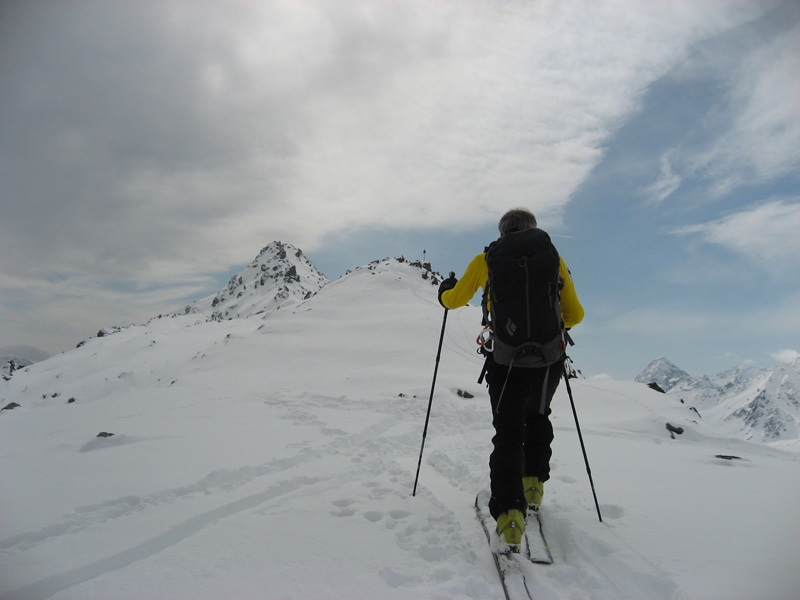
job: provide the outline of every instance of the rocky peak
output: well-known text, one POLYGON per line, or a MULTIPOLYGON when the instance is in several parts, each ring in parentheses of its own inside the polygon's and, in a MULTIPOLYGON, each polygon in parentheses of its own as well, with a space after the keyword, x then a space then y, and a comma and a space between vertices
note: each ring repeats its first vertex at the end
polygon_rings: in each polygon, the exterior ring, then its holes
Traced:
POLYGON ((311 297, 328 282, 327 278, 314 267, 302 251, 292 245, 279 241, 274 241, 263 248, 254 260, 239 273, 230 278, 227 286, 214 296, 197 301, 185 308, 186 313, 202 313, 214 320, 249 317, 296 304, 311 297))
POLYGON ((635 381, 648 384, 652 383, 656 383, 665 391, 669 391, 679 385, 692 380, 690 375, 675 365, 665 357, 660 357, 649 364, 635 379, 635 381))

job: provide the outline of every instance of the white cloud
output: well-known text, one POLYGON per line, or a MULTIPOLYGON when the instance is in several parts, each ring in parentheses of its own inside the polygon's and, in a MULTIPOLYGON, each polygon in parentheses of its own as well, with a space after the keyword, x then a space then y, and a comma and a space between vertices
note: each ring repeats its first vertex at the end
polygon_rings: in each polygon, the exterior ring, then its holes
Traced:
POLYGON ((592 375, 587 378, 590 380, 599 380, 597 381, 610 380, 614 378, 611 375, 603 373, 599 373, 601 374, 592 375))
POLYGON ((218 269, 241 260, 271 237, 286 236, 310 250, 327 234, 354 226, 429 227, 472 227, 492 219, 507 206, 526 205, 556 221, 571 194, 601 157, 604 140, 634 110, 645 87, 682 57, 690 43, 759 13, 750 2, 703 3, 679 2, 644 8, 637 2, 504 4, 480 2, 311 2, 172 2, 125 4, 68 3, 51 12, 31 10, 26 29, 5 37, 9 56, 32 57, 19 63, 4 91, 8 128, 2 131, 6 205, 2 240, 3 269, 42 268, 58 246, 61 262, 110 257, 99 265, 130 270, 138 278, 169 278, 166 269, 218 269), (36 231, 43 239, 32 249, 22 242, 36 231))
POLYGON ((673 233, 683 235, 698 235, 704 242, 719 245, 746 256, 756 262, 761 264, 763 268, 785 274, 785 267, 796 267, 800 258, 800 236, 796 235, 800 228, 800 199, 795 198, 790 200, 773 200, 707 223, 678 228, 673 233))
POLYGON ((682 181, 682 177, 673 171, 671 155, 674 151, 669 151, 662 155, 660 161, 660 175, 656 182, 654 183, 645 190, 645 194, 649 199, 649 203, 654 204, 661 202, 678 189, 682 181))
POLYGON ((772 354, 771 356, 776 360, 783 363, 791 363, 795 361, 800 358, 800 354, 797 350, 789 349, 783 349, 772 354))
POLYGON ((72 273, 47 280, 31 278, 13 278, 0 275, 0 341, 23 340, 52 354, 73 347, 79 342, 93 335, 104 326, 140 323, 161 313, 181 310, 187 303, 186 298, 197 298, 208 285, 208 280, 179 281, 172 285, 140 289, 128 282, 113 282, 99 280, 90 274, 72 273))
POLYGON ((726 130, 714 139, 708 148, 688 160, 692 171, 700 173, 711 181, 713 193, 721 197, 741 186, 768 181, 800 170, 800 52, 800 16, 795 15, 793 28, 770 39, 757 39, 757 44, 736 69, 727 73, 730 91, 724 113, 729 118, 719 117, 726 125, 726 130))

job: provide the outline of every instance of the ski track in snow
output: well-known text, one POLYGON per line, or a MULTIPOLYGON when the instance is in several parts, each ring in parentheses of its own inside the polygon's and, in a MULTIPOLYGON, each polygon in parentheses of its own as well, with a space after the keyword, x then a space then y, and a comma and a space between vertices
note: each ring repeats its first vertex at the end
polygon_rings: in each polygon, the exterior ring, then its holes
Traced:
MULTIPOLYGON (((557 541, 549 543, 560 550, 555 565, 548 566, 543 579, 539 570, 533 575, 533 595, 537 598, 560 598, 560 591, 579 582, 581 587, 594 590, 594 597, 607 598, 645 598, 666 600, 680 597, 679 589, 674 580, 628 546, 627 542, 617 534, 615 545, 604 540, 611 529, 600 525, 597 532, 587 533, 584 529, 578 539, 565 516, 556 516, 543 509, 546 536, 557 541), (620 572, 626 573, 627 577, 617 577, 620 572)), ((614 511, 609 511, 609 506, 602 506, 606 521, 614 519, 614 511)))
MULTIPOLYGON (((331 496, 329 515, 340 520, 360 516, 366 521, 395 532, 395 542, 400 549, 434 565, 445 560, 454 549, 450 533, 461 525, 446 508, 421 485, 417 495, 439 509, 436 517, 413 518, 417 511, 399 508, 362 506, 365 500, 381 501, 387 497, 396 499, 401 506, 407 506, 410 486, 408 468, 399 466, 393 455, 407 456, 419 442, 417 434, 402 433, 396 436, 384 435, 399 423, 396 413, 391 414, 354 434, 349 434, 319 419, 317 408, 353 409, 354 404, 360 408, 379 409, 379 403, 362 401, 354 403, 345 398, 303 397, 301 403, 278 393, 274 398, 266 397, 261 401, 283 409, 282 417, 292 424, 312 425, 332 440, 322 445, 305 447, 292 456, 273 460, 257 466, 217 470, 190 485, 166 489, 144 496, 125 496, 93 505, 76 507, 66 519, 35 532, 27 532, 0 540, 0 548, 8 556, 29 550, 60 536, 72 535, 91 528, 103 528, 113 521, 132 518, 180 503, 185 503, 187 512, 213 496, 215 507, 199 513, 137 544, 101 559, 31 583, 1 595, 2 600, 48 598, 136 562, 153 557, 223 519, 256 509, 260 514, 268 514, 297 498, 326 494, 331 496), (299 471, 318 472, 327 470, 319 463, 336 456, 347 465, 328 476, 285 476, 299 471), (337 498, 335 492, 352 481, 363 481, 363 491, 337 498), (234 500, 221 502, 255 486, 263 487, 262 491, 245 495, 234 500)), ((415 569, 424 575, 387 566, 380 571, 380 577, 391 587, 417 586, 432 578, 439 585, 457 575, 449 568, 415 569)), ((413 412, 419 416, 418 404, 413 412)))
MULTIPOLYGON (((403 564, 384 565, 377 574, 389 588, 415 590, 434 583, 441 590, 453 581, 452 597, 498 597, 491 585, 493 568, 487 560, 485 542, 469 502, 463 501, 486 484, 485 473, 463 457, 478 457, 484 463, 490 449, 484 400, 438 403, 437 446, 429 447, 417 495, 426 505, 409 503, 410 477, 407 459, 415 453, 420 439, 413 427, 423 416, 419 400, 402 404, 305 394, 295 395, 283 389, 253 399, 279 411, 275 416, 291 425, 313 426, 326 443, 299 442, 294 454, 253 466, 215 470, 193 483, 141 496, 130 495, 76 508, 62 522, 0 540, 0 548, 7 556, 27 551, 54 538, 96 528, 182 504, 182 511, 195 514, 138 543, 103 558, 33 582, 0 595, 1 600, 80 597, 81 584, 155 556, 227 518, 251 511, 267 516, 281 511, 286 505, 309 497, 328 496, 328 516, 337 519, 360 519, 393 534, 395 546, 411 558, 403 564), (377 422, 349 434, 335 425, 338 413, 364 410, 381 415, 377 422), (455 555, 472 569, 459 572, 451 566, 455 555), (405 409, 411 409, 411 420, 399 419, 405 409), (327 411, 335 417, 329 421, 320 417, 327 411), (457 451, 449 449, 450 443, 460 445, 457 451), (475 436, 462 435, 473 428, 475 436)), ((562 589, 594 589, 593 597, 673 599, 682 596, 675 582, 632 548, 606 524, 580 528, 580 539, 568 512, 544 509, 545 529, 557 558, 555 566, 526 566, 535 598, 562 598, 562 589), (617 540, 612 544, 606 540, 610 532, 617 540)), ((614 505, 601 506, 607 522, 623 517, 624 508, 614 505)), ((563 486, 586 486, 584 482, 568 476, 555 476, 563 486)), ((609 437, 636 438, 636 434, 600 432, 609 437)))

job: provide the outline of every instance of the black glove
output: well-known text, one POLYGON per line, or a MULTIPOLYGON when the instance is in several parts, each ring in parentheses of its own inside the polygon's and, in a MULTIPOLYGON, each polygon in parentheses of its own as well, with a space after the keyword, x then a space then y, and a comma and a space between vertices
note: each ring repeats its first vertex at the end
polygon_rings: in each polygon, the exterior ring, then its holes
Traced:
POLYGON ((447 308, 442 302, 442 295, 444 292, 454 288, 458 281, 455 277, 455 272, 450 272, 448 278, 443 281, 440 285, 438 295, 438 299, 440 304, 445 308, 447 308))

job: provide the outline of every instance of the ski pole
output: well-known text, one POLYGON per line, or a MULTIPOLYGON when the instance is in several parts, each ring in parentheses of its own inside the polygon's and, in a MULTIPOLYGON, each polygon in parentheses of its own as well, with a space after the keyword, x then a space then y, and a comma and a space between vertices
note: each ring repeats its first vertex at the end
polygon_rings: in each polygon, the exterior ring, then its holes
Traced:
POLYGON ((566 367, 566 363, 564 363, 564 368, 563 372, 566 386, 570 400, 573 414, 586 468, 589 479, 592 492, 597 513, 600 522, 602 522, 602 518, 591 471, 579 423, 569 379, 569 374, 566 367))
POLYGON ((417 487, 424 447, 431 410, 434 391, 442 347, 446 324, 448 309, 445 307, 441 331, 436 358, 434 371, 426 417, 422 436, 422 440, 412 495, 415 496, 417 487))

